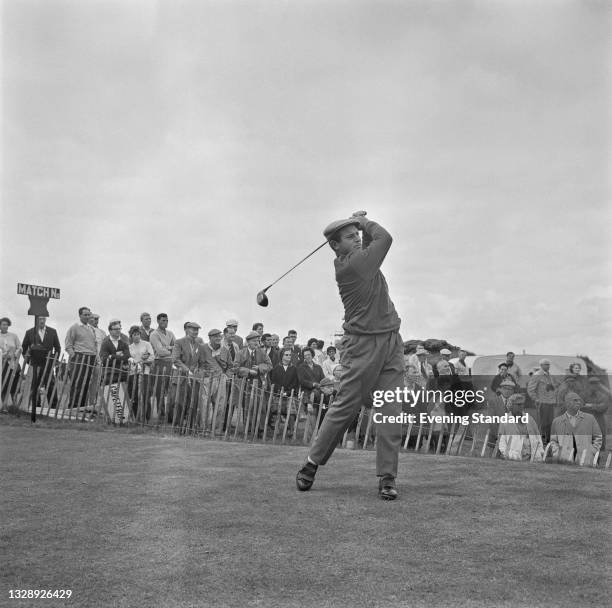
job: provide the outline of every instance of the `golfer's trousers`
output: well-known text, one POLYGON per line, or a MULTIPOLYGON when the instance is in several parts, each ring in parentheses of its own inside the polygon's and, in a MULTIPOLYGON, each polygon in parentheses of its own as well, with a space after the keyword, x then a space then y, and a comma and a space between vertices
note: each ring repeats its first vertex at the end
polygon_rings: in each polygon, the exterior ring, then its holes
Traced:
MULTIPOLYGON (((343 368, 342 377, 336 398, 325 416, 309 455, 312 461, 323 466, 330 457, 347 429, 364 404, 370 404, 372 400, 372 392, 378 390, 395 392, 398 387, 403 391, 404 385, 404 371, 403 342, 398 331, 379 334, 365 335, 345 334, 340 345, 341 354, 340 363, 343 368)), ((377 447, 376 468, 378 476, 389 475, 396 477, 401 439, 402 425, 398 423, 380 423, 376 425, 377 447)), ((374 410, 385 416, 400 416, 402 410, 400 401, 395 399, 374 410)))

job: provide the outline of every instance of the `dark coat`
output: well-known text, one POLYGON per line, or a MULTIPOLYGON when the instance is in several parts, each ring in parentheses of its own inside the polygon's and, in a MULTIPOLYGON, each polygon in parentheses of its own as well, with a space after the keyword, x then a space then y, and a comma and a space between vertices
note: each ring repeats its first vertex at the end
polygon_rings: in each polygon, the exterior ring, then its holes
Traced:
POLYGON ((103 381, 106 384, 127 381, 127 362, 130 357, 129 344, 120 338, 118 342, 118 347, 116 349, 109 335, 101 342, 100 355, 100 359, 103 367, 106 371, 103 381))
POLYGON ((285 393, 290 394, 293 389, 296 396, 299 390, 299 381, 296 367, 292 365, 288 366, 286 372, 282 365, 279 364, 274 367, 270 373, 270 382, 275 388, 274 392, 279 395, 280 391, 280 387, 284 388, 285 393))
POLYGON ((22 344, 23 353, 25 358, 29 358, 33 364, 41 365, 45 365, 44 359, 49 355, 59 357, 61 350, 61 345, 57 333, 55 329, 47 326, 45 330, 44 340, 41 342, 38 330, 33 328, 26 331, 22 344))

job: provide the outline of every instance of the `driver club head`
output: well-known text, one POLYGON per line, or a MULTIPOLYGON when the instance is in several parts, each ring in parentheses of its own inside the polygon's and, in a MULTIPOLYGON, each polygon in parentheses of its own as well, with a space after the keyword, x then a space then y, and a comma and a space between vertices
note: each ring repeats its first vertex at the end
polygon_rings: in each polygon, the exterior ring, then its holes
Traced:
POLYGON ((269 302, 268 298, 266 294, 266 290, 263 290, 257 293, 257 304, 263 307, 267 307, 269 302))

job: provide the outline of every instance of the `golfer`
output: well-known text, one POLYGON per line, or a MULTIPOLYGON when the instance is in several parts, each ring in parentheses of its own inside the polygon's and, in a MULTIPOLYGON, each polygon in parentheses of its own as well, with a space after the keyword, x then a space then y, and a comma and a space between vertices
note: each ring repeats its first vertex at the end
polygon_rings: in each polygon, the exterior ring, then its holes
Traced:
MULTIPOLYGON (((404 369, 403 342, 399 333, 400 320, 390 299, 387 284, 380 267, 392 243, 392 237, 383 227, 365 217, 366 211, 357 211, 351 218, 332 222, 323 232, 336 256, 334 263, 337 283, 345 311, 344 336, 339 347, 341 354, 340 361, 343 371, 337 395, 323 422, 305 463, 298 473, 296 479, 297 488, 302 491, 309 490, 313 483, 318 466, 326 464, 344 433, 363 405, 371 403, 373 390, 395 390, 404 388, 404 369)), ((380 422, 377 426, 377 475, 379 479, 379 497, 386 500, 396 499, 398 495, 395 485, 401 436, 401 424, 380 422)), ((376 409, 383 416, 401 414, 401 405, 393 400, 376 409)))

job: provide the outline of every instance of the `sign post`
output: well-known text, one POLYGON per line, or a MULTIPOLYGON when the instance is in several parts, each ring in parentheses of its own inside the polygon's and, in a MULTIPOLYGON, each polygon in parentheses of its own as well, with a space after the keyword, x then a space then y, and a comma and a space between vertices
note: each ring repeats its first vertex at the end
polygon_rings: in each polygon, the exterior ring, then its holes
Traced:
MULTIPOLYGON (((60 299, 60 289, 20 283, 17 283, 17 293, 20 295, 28 295, 30 302, 30 307, 27 314, 35 316, 34 323, 34 335, 36 335, 39 316, 48 317, 47 304, 50 298, 60 299)), ((38 364, 32 364, 31 403, 32 401, 31 421, 36 423, 36 409, 38 385, 38 364)), ((49 373, 53 373, 52 369, 49 373)))

